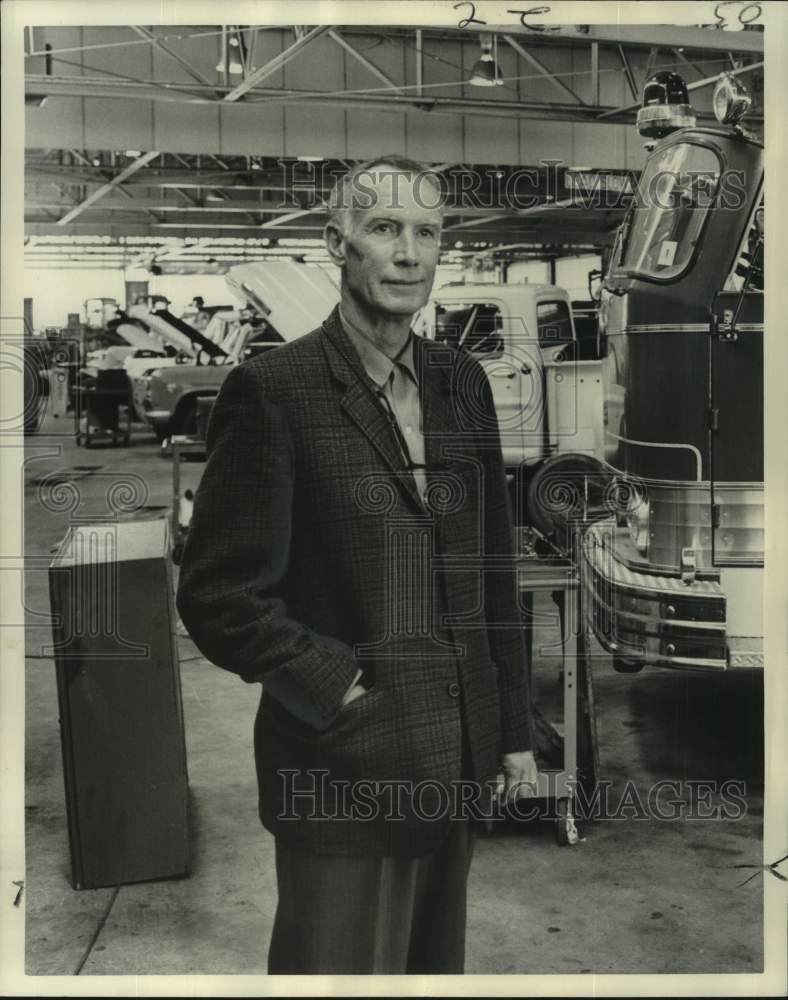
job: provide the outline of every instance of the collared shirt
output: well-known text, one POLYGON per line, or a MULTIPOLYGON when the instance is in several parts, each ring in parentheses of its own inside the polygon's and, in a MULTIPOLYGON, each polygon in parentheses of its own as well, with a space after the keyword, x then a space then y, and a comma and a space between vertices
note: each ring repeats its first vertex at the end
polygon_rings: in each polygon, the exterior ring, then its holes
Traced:
POLYGON ((424 497, 427 484, 425 466, 425 448, 418 380, 415 364, 413 335, 411 331, 403 348, 395 358, 391 358, 382 351, 363 330, 349 320, 340 307, 340 317, 344 328, 358 354, 365 371, 378 388, 384 405, 397 423, 406 459, 414 477, 419 494, 424 497))

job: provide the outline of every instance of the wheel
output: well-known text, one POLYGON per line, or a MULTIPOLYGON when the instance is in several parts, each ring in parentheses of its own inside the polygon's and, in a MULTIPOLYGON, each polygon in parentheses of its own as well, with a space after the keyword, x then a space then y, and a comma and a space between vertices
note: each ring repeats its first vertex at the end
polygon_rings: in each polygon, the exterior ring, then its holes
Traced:
POLYGON ((638 673, 644 669, 645 663, 641 661, 628 660, 618 656, 614 656, 612 662, 613 669, 618 673, 629 674, 638 673))
POLYGON ((184 547, 183 542, 179 541, 173 545, 171 553, 172 563, 178 567, 181 563, 184 547))
POLYGON ((156 439, 159 444, 163 443, 169 436, 169 432, 167 427, 157 426, 152 427, 156 439))
POLYGON ((562 798, 557 800, 556 840, 559 846, 568 846, 575 845, 578 841, 578 833, 571 810, 571 803, 569 798, 562 798))

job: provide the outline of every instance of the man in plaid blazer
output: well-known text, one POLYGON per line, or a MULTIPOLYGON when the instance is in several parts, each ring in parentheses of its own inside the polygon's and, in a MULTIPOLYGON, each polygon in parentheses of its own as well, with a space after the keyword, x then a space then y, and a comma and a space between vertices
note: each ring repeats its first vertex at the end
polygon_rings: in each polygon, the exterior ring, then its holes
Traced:
POLYGON ((279 901, 269 956, 271 973, 463 972, 465 931, 465 887, 474 839, 472 818, 488 814, 501 769, 509 786, 537 777, 531 747, 530 701, 515 582, 504 470, 491 391, 482 368, 466 354, 411 333, 411 318, 428 300, 440 251, 441 214, 438 179, 416 163, 387 155, 357 167, 336 186, 326 233, 327 248, 342 274, 341 303, 319 328, 299 340, 241 364, 228 376, 216 401, 208 429, 206 468, 197 495, 180 573, 177 608, 196 645, 212 662, 263 688, 255 729, 260 818, 275 837, 279 901))

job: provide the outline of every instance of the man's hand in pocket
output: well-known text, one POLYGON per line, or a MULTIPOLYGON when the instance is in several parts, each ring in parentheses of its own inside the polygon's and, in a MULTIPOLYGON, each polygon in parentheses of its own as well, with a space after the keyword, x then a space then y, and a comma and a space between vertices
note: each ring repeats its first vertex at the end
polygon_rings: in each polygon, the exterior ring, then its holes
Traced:
POLYGON ((343 697, 342 704, 342 708, 357 698, 367 693, 366 688, 358 682, 362 676, 362 671, 358 670, 353 682, 343 697))

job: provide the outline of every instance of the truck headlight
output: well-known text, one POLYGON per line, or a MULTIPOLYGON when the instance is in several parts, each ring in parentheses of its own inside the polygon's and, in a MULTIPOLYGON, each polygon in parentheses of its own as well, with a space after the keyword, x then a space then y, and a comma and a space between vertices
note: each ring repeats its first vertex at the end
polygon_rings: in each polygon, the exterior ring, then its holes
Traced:
POLYGON ((629 529, 631 541, 640 554, 644 556, 648 555, 650 536, 650 509, 648 500, 642 499, 627 515, 627 524, 629 529))
POLYGON ((715 116, 721 124, 735 124, 747 113, 752 103, 752 99, 746 89, 738 79, 725 74, 721 78, 715 87, 712 99, 713 108, 715 116))

